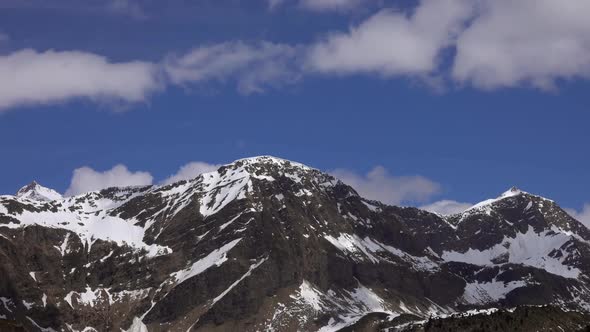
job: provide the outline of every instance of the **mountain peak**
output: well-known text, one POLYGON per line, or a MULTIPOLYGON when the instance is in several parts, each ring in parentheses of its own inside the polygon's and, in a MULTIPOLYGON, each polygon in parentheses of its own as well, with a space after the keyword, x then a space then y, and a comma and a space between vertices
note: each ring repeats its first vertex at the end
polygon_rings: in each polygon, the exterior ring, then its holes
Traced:
POLYGON ((282 158, 277 157, 269 155, 260 155, 262 156, 257 156, 239 159, 234 162, 235 164, 240 162, 246 164, 252 165, 267 164, 272 164, 280 166, 285 166, 283 165, 290 164, 291 166, 302 167, 300 168, 310 169, 310 167, 300 163, 282 158))
POLYGON ((34 179, 32 182, 22 187, 17 191, 16 196, 20 197, 25 194, 29 192, 33 191, 39 186, 40 186, 34 179))
POLYGON ((16 194, 16 197, 39 201, 51 201, 61 199, 63 196, 56 191, 52 189, 43 186, 34 180, 32 182, 25 186, 19 189, 16 194))
POLYGON ((499 198, 503 198, 515 196, 520 194, 524 192, 515 186, 512 186, 511 188, 504 192, 499 196, 499 198))
POLYGON ((486 206, 490 205, 496 202, 506 198, 517 196, 521 194, 525 194, 527 193, 514 186, 504 192, 499 196, 495 198, 485 200, 478 203, 474 205, 465 211, 468 211, 486 206))
POLYGON ((221 168, 211 173, 224 172, 225 169, 229 169, 235 171, 239 170, 250 174, 256 177, 261 175, 270 176, 274 176, 287 174, 296 175, 296 174, 301 175, 311 172, 315 173, 317 171, 322 172, 316 169, 294 161, 267 155, 251 157, 235 160, 234 162, 221 166, 221 168))

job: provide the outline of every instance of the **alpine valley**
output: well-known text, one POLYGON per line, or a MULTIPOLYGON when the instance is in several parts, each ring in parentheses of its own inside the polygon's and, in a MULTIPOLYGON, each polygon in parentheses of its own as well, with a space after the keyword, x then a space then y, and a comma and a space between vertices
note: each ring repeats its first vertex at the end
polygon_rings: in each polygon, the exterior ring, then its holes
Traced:
POLYGON ((161 186, 111 188, 72 197, 65 197, 34 182, 12 195, 0 196, 0 331, 411 331, 583 331, 590 323, 590 230, 559 207, 554 201, 513 188, 456 215, 444 216, 409 207, 390 206, 361 197, 354 189, 322 171, 278 158, 264 156, 239 160, 189 180, 161 186))

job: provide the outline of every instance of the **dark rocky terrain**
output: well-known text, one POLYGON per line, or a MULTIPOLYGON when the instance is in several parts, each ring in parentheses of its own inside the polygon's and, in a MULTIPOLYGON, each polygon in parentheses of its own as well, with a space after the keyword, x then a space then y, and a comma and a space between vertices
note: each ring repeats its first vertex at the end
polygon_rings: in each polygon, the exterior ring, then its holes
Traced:
MULTIPOLYGON (((33 183, 15 196, 0 196, 0 324, 21 326, 30 331, 347 331, 397 330, 420 331, 474 331, 492 316, 502 320, 506 312, 520 322, 521 310, 543 310, 565 321, 559 328, 572 331, 582 327, 590 306, 590 231, 550 200, 512 188, 494 200, 485 201, 460 214, 445 217, 414 208, 389 206, 362 198, 353 189, 329 175, 297 163, 271 157, 257 157, 237 161, 196 178, 164 186, 112 188, 73 197, 60 198, 47 189, 33 183), (491 308, 517 309, 461 318, 448 315, 491 308)), ((536 322, 527 320, 523 331, 535 330, 536 322)))

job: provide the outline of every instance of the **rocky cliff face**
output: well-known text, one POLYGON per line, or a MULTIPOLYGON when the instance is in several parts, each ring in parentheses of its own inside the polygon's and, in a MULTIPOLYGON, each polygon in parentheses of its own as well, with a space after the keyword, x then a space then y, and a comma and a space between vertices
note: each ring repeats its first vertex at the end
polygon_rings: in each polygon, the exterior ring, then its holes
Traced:
POLYGON ((355 326, 372 317, 390 322, 405 316, 417 320, 475 309, 550 304, 566 310, 590 311, 590 231, 551 201, 513 188, 494 200, 485 201, 460 214, 444 217, 417 209, 390 206, 361 198, 353 189, 329 175, 300 164, 272 157, 257 157, 237 161, 196 178, 164 186, 113 188, 74 197, 41 199, 25 195, 0 196, 0 319, 35 331, 334 331, 355 326))

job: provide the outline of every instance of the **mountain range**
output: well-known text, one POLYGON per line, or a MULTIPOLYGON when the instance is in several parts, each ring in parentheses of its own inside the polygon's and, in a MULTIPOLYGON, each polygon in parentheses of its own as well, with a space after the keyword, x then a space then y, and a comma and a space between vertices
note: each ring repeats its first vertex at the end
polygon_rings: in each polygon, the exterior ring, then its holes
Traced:
POLYGON ((12 195, 0 196, 0 329, 35 331, 390 331, 583 330, 590 322, 590 231, 551 200, 514 188, 457 214, 445 216, 410 207, 391 206, 361 197, 353 188, 324 172, 295 162, 268 156, 241 159, 195 178, 161 186, 115 187, 67 198, 34 182, 12 195))

